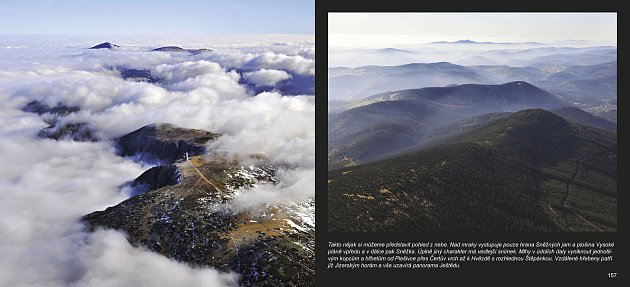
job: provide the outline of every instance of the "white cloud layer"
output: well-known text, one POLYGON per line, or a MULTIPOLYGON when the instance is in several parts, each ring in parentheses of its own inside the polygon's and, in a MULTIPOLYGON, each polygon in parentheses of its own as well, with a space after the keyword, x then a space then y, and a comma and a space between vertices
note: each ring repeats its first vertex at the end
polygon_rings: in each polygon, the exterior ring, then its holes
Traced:
POLYGON ((186 62, 174 64, 162 64, 151 69, 151 74, 155 77, 162 79, 168 82, 180 82, 185 80, 191 78, 208 73, 217 73, 225 71, 219 64, 207 61, 186 61, 186 62))
POLYGON ((87 246, 79 251, 79 264, 87 270, 78 280, 73 283, 74 286, 96 287, 117 286, 153 286, 157 287, 184 286, 236 286, 238 282, 238 275, 233 273, 223 273, 210 269, 194 269, 149 251, 132 247, 121 233, 110 230, 98 230, 88 240, 87 246))
POLYGON ((275 86, 277 83, 291 78, 291 75, 286 72, 281 70, 265 69, 260 69, 262 70, 251 72, 247 72, 243 74, 244 79, 258 86, 275 86))
MULTIPOLYGON (((311 75, 315 75, 315 62, 314 58, 307 58, 302 55, 309 56, 308 53, 300 55, 301 54, 290 55, 266 51, 264 52, 260 52, 243 54, 223 53, 220 52, 206 55, 203 55, 206 59, 222 63, 230 67, 248 69, 252 70, 264 68, 282 70, 293 72, 298 74, 311 75)), ((300 49, 297 53, 301 51, 300 49)))
POLYGON ((0 286, 230 286, 238 284, 238 275, 209 269, 194 269, 154 253, 131 246, 120 232, 112 231, 85 232, 78 220, 82 215, 114 205, 126 198, 118 189, 121 184, 138 176, 146 167, 117 156, 109 140, 151 123, 166 122, 188 128, 198 128, 223 134, 219 141, 212 143, 211 148, 249 153, 262 152, 282 168, 278 174, 284 181, 278 185, 266 185, 242 195, 235 203, 242 207, 289 202, 314 197, 314 98, 310 96, 286 96, 276 93, 253 95, 240 83, 242 76, 233 69, 245 68, 257 71, 259 78, 268 81, 278 80, 289 73, 314 74, 313 48, 302 41, 294 45, 245 44, 219 46, 215 53, 194 55, 183 53, 151 53, 139 48, 116 51, 97 51, 74 48, 38 46, 31 39, 24 45, 14 45, 10 48, 0 47, 0 57, 11 60, 0 64, 0 147, 0 231, 0 286), (61 123, 86 123, 97 132, 100 142, 57 141, 37 138, 36 133, 47 125, 39 115, 22 112, 21 108, 33 99, 52 105, 80 106, 81 111, 61 118, 61 123), (152 76, 165 80, 158 85, 122 80, 112 66, 150 70, 152 76))

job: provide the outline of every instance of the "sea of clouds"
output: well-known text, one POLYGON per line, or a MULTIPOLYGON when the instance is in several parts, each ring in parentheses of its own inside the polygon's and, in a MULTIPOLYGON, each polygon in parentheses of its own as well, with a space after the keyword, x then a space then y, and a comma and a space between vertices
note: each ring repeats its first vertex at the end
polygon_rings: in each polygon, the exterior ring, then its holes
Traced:
POLYGON ((129 244, 123 233, 107 229, 88 234, 79 220, 82 215, 114 205, 127 198, 118 188, 150 167, 116 155, 111 140, 150 123, 164 122, 187 128, 198 128, 222 134, 209 148, 244 153, 263 153, 279 167, 280 184, 260 186, 252 191, 242 193, 233 202, 240 208, 254 208, 261 205, 290 203, 314 197, 314 166, 315 118, 314 95, 284 94, 273 86, 291 81, 295 75, 314 78, 314 40, 312 36, 246 36, 203 39, 163 39, 114 37, 107 39, 71 37, 0 37, 0 148, 0 255, 0 286, 229 286, 238 284, 238 274, 221 272, 211 269, 197 269, 129 244), (42 116, 21 111, 33 99, 54 106, 58 104, 80 107, 81 111, 61 118, 60 123, 87 123, 95 132, 99 142, 81 142, 37 138, 37 133, 48 125, 42 116), (113 66, 149 70, 152 77, 160 79, 159 83, 124 80, 113 66), (162 45, 175 45, 185 48, 211 48, 213 52, 194 55, 186 53, 146 52, 162 45), (116 50, 92 50, 84 49, 106 40, 122 46, 116 50), (255 92, 259 86, 271 87, 263 92, 255 92))

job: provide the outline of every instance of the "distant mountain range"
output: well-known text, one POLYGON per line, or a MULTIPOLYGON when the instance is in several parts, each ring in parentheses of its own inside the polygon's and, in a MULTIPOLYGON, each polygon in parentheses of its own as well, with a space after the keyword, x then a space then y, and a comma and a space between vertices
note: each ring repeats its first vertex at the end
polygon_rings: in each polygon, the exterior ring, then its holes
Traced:
POLYGON ((521 43, 478 42, 466 39, 452 42, 436 42, 411 50, 383 49, 338 50, 331 58, 333 63, 348 63, 329 68, 328 115, 328 211, 329 232, 489 231, 494 232, 535 231, 617 231, 617 48, 613 46, 554 47, 535 42, 521 43), (449 58, 450 62, 434 62, 449 58), (410 63, 395 66, 389 63, 410 63))
MULTIPOLYGON (((164 46, 166 47, 161 47, 153 49, 150 51, 167 52, 187 52, 193 55, 213 51, 210 49, 185 49, 180 47, 174 46, 164 46)), ((120 48, 121 46, 107 42, 105 42, 94 46, 88 49, 110 49, 120 48)))
POLYGON ((367 162, 421 143, 432 129, 450 124, 461 119, 493 112, 517 111, 528 108, 542 108, 551 109, 570 105, 552 94, 525 82, 520 81, 497 85, 484 85, 470 84, 447 87, 436 87, 395 91, 375 95, 359 101, 349 103, 345 111, 329 116, 328 136, 329 146, 329 167, 333 168, 367 162))
POLYGON ((437 63, 415 63, 398 66, 367 66, 355 68, 333 68, 329 70, 329 99, 334 100, 344 100, 348 101, 357 100, 372 95, 388 91, 413 88, 443 86, 454 84, 481 83, 491 83, 490 81, 475 71, 466 67, 445 62, 437 63))
POLYGON ((378 50, 379 52, 388 53, 414 53, 414 52, 406 50, 394 48, 385 48, 378 50))
POLYGON ((550 91, 568 101, 586 106, 597 106, 611 103, 617 96, 617 61, 590 65, 559 66, 554 68, 544 67, 514 67, 503 65, 483 65, 463 66, 445 62, 422 64, 415 63, 397 66, 368 66, 353 68, 338 67, 329 69, 329 100, 348 101, 355 101, 376 94, 388 91, 427 87, 436 87, 471 83, 478 84, 496 84, 514 81, 525 81, 550 91))
POLYGON ((533 67, 546 69, 551 73, 555 69, 561 69, 566 66, 580 66, 602 64, 617 61, 617 46, 590 46, 582 47, 560 46, 548 46, 543 44, 529 43, 488 43, 469 41, 471 42, 459 41, 461 42, 436 43, 403 48, 357 49, 331 49, 329 57, 329 67, 351 67, 355 68, 375 65, 384 66, 404 65, 410 63, 430 63, 447 61, 451 63, 465 66, 482 65, 506 65, 512 67, 533 67))
POLYGON ((466 39, 464 40, 459 40, 450 42, 446 41, 443 41, 431 42, 431 44, 487 44, 508 45, 519 44, 538 45, 543 45, 542 43, 536 42, 521 42, 517 43, 503 42, 479 42, 466 39))

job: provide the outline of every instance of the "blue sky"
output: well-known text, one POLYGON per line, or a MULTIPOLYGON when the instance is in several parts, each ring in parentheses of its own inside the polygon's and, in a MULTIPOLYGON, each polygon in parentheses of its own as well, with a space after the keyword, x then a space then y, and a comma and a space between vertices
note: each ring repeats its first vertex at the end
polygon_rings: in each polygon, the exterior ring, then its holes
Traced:
POLYGON ((315 16, 315 0, 166 0, 57 0, 2 0, 0 4, 0 34, 37 34, 124 35, 128 34, 161 35, 213 35, 236 34, 314 34, 315 16))

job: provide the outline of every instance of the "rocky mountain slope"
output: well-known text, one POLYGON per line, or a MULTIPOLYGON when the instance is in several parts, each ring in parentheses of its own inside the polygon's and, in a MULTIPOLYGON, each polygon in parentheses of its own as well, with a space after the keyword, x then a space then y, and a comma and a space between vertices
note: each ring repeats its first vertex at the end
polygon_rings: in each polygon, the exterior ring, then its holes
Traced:
POLYGON ((90 141, 97 141, 98 139, 90 126, 86 123, 64 122, 63 123, 62 118, 80 111, 80 107, 68 106, 58 104, 52 107, 40 101, 31 101, 22 108, 23 111, 43 115, 44 120, 49 126, 39 131, 38 137, 59 140, 90 141))
POLYGON ((241 283, 246 286, 309 286, 314 284, 314 199, 283 205, 265 205, 254 208, 243 208, 231 203, 234 198, 251 191, 256 185, 277 184, 276 167, 270 165, 263 155, 232 154, 223 152, 206 152, 203 148, 205 143, 216 138, 217 134, 199 130, 184 129, 164 124, 145 126, 120 138, 118 142, 124 154, 136 157, 141 154, 143 158, 158 159, 169 163, 148 170, 130 184, 133 196, 115 206, 86 215, 83 219, 90 229, 111 228, 124 231, 129 234, 129 241, 135 245, 140 245, 171 258, 197 266, 205 266, 242 274, 241 283))
POLYGON ((205 151, 205 143, 216 138, 220 135, 201 130, 193 129, 184 129, 165 123, 159 123, 145 126, 137 130, 127 134, 115 140, 120 156, 132 156, 143 162, 162 163, 173 163, 179 159, 183 159, 186 155, 190 156, 203 154, 205 151))

